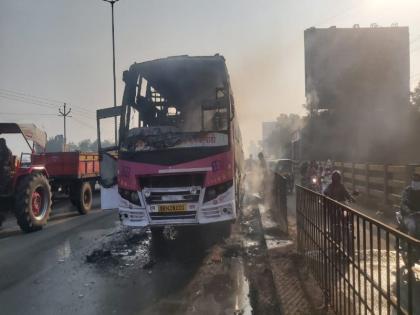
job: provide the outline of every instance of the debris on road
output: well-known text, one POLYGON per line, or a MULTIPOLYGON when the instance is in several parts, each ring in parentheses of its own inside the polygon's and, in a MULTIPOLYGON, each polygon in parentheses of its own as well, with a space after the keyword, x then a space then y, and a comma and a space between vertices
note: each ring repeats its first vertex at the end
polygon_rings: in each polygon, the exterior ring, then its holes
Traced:
POLYGON ((111 257, 111 251, 109 250, 94 250, 91 254, 87 255, 86 256, 86 262, 91 263, 95 263, 99 262, 105 258, 110 257, 111 257))
POLYGON ((153 267, 156 263, 157 262, 153 259, 150 259, 147 263, 143 265, 143 269, 152 269, 153 267))

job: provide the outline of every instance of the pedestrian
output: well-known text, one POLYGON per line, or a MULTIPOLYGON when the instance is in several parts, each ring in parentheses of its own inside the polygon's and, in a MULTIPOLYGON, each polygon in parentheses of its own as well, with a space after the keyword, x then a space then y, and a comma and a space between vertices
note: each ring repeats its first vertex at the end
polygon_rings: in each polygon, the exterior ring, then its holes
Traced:
MULTIPOLYGON (((348 210, 340 208, 327 207, 329 221, 331 222, 329 224, 332 228, 332 235, 334 240, 339 243, 342 243, 347 252, 352 255, 354 254, 353 247, 353 223, 354 219, 352 214, 348 210)), ((348 201, 353 202, 355 201, 343 184, 340 171, 334 170, 331 176, 332 180, 323 193, 330 198, 342 203, 348 201)))
POLYGON ((414 213, 420 212, 420 174, 414 173, 412 176, 411 182, 409 186, 405 188, 402 194, 400 209, 404 224, 407 230, 411 235, 415 234, 416 226, 415 221, 410 219, 409 216, 414 213))
POLYGON ((324 194, 332 199, 333 199, 339 202, 343 202, 347 201, 354 202, 355 200, 350 194, 342 183, 342 179, 340 171, 334 170, 331 176, 331 182, 324 191, 324 194))
POLYGON ((260 152, 258 155, 259 163, 260 183, 261 183, 260 192, 262 198, 264 198, 264 195, 266 190, 266 186, 268 178, 267 165, 263 152, 260 152))

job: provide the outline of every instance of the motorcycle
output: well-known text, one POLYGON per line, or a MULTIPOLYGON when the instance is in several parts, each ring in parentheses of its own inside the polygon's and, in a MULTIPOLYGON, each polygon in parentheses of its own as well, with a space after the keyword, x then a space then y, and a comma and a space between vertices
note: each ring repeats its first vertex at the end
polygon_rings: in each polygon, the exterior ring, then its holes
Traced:
MULTIPOLYGON (((396 211, 397 229, 402 232, 407 234, 416 239, 420 239, 420 212, 415 212, 408 215, 404 217, 400 211, 396 211), (407 226, 406 221, 410 221, 415 228, 413 231, 409 231, 407 226)), ((400 240, 399 249, 401 253, 402 258, 404 262, 407 267, 411 267, 416 263, 420 263, 420 247, 411 247, 412 251, 411 266, 410 266, 408 256, 408 245, 404 240, 400 240)))
POLYGON ((322 186, 321 181, 319 177, 315 175, 314 175, 310 177, 309 188, 314 191, 317 192, 321 193, 322 191, 322 186))

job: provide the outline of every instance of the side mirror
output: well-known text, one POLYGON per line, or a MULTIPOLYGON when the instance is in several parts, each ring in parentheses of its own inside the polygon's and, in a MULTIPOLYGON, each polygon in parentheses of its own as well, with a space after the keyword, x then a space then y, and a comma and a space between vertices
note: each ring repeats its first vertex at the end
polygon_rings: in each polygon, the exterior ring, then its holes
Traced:
POLYGON ((216 91, 216 99, 221 99, 225 97, 225 89, 223 88, 217 88, 216 91))

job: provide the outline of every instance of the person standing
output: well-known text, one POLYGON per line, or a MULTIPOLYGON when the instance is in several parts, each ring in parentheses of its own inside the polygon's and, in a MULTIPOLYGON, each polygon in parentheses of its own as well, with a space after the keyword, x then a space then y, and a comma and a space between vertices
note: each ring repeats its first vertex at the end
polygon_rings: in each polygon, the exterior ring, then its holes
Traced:
POLYGON ((266 191, 266 185, 268 178, 267 165, 263 152, 261 152, 258 154, 259 164, 259 169, 260 181, 261 185, 260 190, 261 195, 263 198, 266 191))
POLYGON ((410 215, 417 212, 420 212, 420 174, 415 173, 412 175, 412 179, 410 185, 404 189, 402 193, 401 204, 400 208, 403 219, 404 224, 409 234, 413 234, 416 228, 415 222, 409 219, 410 215))
POLYGON ((7 191, 11 178, 11 173, 12 153, 8 147, 7 146, 6 141, 4 138, 0 138, 0 193, 4 193, 7 191))

